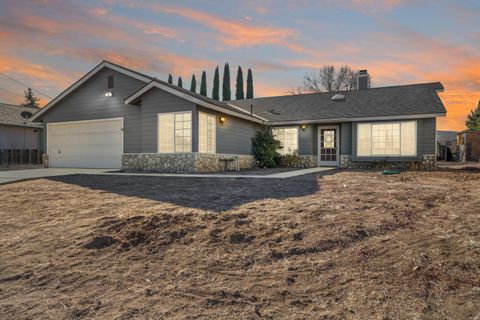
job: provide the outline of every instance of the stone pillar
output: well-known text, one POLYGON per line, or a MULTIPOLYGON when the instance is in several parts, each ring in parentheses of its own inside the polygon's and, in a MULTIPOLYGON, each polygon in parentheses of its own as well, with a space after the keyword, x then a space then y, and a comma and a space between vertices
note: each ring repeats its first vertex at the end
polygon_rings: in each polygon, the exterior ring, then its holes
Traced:
POLYGON ((49 168, 49 155, 47 154, 42 154, 42 163, 44 168, 49 168))
POLYGON ((342 169, 350 168, 351 166, 351 155, 340 155, 340 162, 339 167, 342 169))
POLYGON ((434 155, 423 155, 422 158, 422 169, 427 170, 436 170, 437 168, 436 160, 436 156, 434 155))

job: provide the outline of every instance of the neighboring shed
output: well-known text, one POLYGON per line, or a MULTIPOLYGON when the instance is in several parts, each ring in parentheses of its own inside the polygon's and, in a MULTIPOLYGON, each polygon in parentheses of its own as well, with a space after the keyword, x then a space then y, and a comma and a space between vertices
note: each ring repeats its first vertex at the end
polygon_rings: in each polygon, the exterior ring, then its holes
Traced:
POLYGON ((458 132, 454 131, 436 131, 437 149, 437 160, 444 161, 455 161, 457 153, 457 136, 458 132))
POLYGON ((22 107, 15 105, 3 103, 0 103, 0 163, 7 162, 25 162, 23 158, 31 158, 31 153, 35 153, 35 158, 37 158, 37 154, 41 154, 43 150, 43 128, 41 125, 34 123, 27 123, 21 113, 28 112, 33 114, 39 109, 28 107, 22 107))
POLYGON ((457 134, 457 143, 459 155, 459 161, 465 162, 466 161, 480 161, 480 131, 464 131, 457 134))

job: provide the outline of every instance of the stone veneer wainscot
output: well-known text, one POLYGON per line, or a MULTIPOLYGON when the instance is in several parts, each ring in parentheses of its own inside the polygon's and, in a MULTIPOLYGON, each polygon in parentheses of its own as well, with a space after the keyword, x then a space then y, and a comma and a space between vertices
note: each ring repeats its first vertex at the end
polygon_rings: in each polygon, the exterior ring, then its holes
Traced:
MULTIPOLYGON (((130 153, 122 155, 122 170, 128 172, 146 172, 169 173, 194 173, 217 172, 224 170, 224 163, 221 159, 237 158, 240 169, 246 169, 255 167, 256 163, 253 155, 212 154, 200 153, 173 153, 169 154, 165 153, 130 153)), ((227 163, 229 170, 234 170, 237 164, 235 160, 227 163)))
POLYGON ((436 159, 435 155, 423 155, 421 161, 357 161, 353 160, 351 155, 340 155, 340 168, 345 169, 379 169, 398 168, 410 170, 436 170, 436 159))

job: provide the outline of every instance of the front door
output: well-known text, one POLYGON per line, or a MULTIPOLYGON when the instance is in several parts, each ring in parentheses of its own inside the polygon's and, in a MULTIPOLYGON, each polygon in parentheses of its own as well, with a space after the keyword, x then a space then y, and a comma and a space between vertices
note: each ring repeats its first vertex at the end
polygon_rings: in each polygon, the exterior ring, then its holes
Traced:
POLYGON ((338 166, 339 160, 339 126, 318 126, 318 166, 338 166))

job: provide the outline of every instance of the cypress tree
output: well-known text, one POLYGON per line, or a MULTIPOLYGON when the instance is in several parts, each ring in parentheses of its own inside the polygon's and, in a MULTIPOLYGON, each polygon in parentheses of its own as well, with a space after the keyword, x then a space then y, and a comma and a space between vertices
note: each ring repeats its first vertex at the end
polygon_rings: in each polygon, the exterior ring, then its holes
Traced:
POLYGON ((253 77, 251 69, 249 67, 247 75, 247 82, 246 87, 247 85, 246 92, 246 99, 250 99, 254 98, 253 80, 253 77))
POLYGON ((181 77, 179 77, 178 80, 178 87, 183 88, 183 82, 181 77))
POLYGON ((235 96, 236 100, 241 100, 245 99, 244 93, 243 74, 242 68, 239 66, 238 68, 236 82, 236 94, 235 96))
POLYGON ((168 82, 169 84, 173 84, 173 78, 171 74, 169 74, 168 78, 168 82))
POLYGON ((223 77, 223 81, 222 100, 225 101, 230 101, 231 99, 230 77, 229 63, 225 63, 223 77))
POLYGON ((219 95, 219 70, 218 65, 215 70, 213 84, 212 94, 212 98, 218 101, 220 100, 219 95))
POLYGON ((207 89, 206 76, 206 72, 204 71, 202 72, 201 83, 200 90, 200 94, 206 97, 207 95, 207 89))
POLYGON ((196 79, 194 74, 192 74, 191 85, 190 91, 195 92, 196 92, 196 79))

